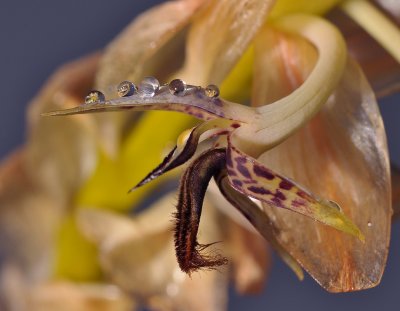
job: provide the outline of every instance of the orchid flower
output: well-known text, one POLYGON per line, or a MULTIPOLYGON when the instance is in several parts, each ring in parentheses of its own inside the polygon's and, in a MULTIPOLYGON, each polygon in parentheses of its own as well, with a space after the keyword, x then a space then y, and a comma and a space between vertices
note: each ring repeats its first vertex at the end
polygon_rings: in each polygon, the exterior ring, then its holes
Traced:
MULTIPOLYGON (((219 137, 209 150, 195 157, 183 175, 181 182, 175 233, 175 249, 180 268, 188 274, 202 267, 214 268, 227 262, 223 257, 201 254, 209 245, 201 245, 196 238, 201 212, 201 208, 208 182, 214 177, 222 193, 251 223, 294 267, 292 255, 327 289, 333 291, 354 290, 372 286, 379 281, 382 268, 370 272, 364 271, 366 254, 373 248, 378 250, 370 261, 383 268, 390 221, 390 201, 389 170, 384 132, 373 97, 360 71, 346 56, 345 44, 339 32, 324 20, 308 15, 289 15, 277 19, 263 27, 255 41, 255 46, 264 46, 270 43, 267 39, 270 29, 299 36, 309 41, 317 50, 318 58, 313 69, 303 84, 289 95, 272 103, 260 104, 260 99, 267 97, 257 85, 253 101, 258 107, 252 108, 231 102, 219 96, 219 89, 213 84, 203 87, 196 84, 186 84, 182 79, 174 79, 170 83, 161 85, 156 78, 147 77, 137 86, 129 81, 124 81, 117 87, 120 98, 108 99, 99 91, 93 91, 86 97, 85 104, 75 108, 47 113, 45 115, 64 115, 121 110, 162 110, 183 112, 206 122, 181 135, 176 146, 167 156, 164 161, 144 178, 134 189, 145 184, 166 172, 192 159, 198 144, 211 138, 219 137), (297 172, 291 171, 290 177, 265 165, 272 147, 286 148, 284 141, 293 139, 293 134, 314 117, 325 103, 324 111, 312 120, 322 137, 311 135, 309 141, 313 159, 318 162, 319 169, 332 164, 325 177, 316 175, 315 181, 310 181, 313 192, 291 179, 297 172), (313 261, 300 253, 313 235, 317 236, 317 245, 311 247, 316 249, 328 243, 323 241, 335 236, 337 243, 333 248, 340 247, 346 255, 339 264, 321 273, 313 261), (285 226, 286 213, 276 214, 272 207, 294 211, 358 238, 354 240, 307 223, 299 226, 300 232, 294 227, 285 226), (368 189, 378 194, 370 196, 366 203, 362 188, 348 188, 347 181, 358 174, 365 176, 368 189), (343 152, 359 163, 349 174, 341 171, 347 157, 335 155, 334 136, 336 144, 343 143, 343 152), (318 178, 330 178, 340 176, 340 182, 328 181, 329 191, 315 185, 318 178), (247 198, 259 200, 265 206, 263 210, 247 198), (318 157, 318 153, 324 154, 329 163, 318 157), (352 199, 346 199, 346 191, 351 192, 352 199), (351 139, 345 139, 347 130, 351 133, 351 139), (313 190, 329 194, 326 198, 313 190), (346 216, 346 210, 352 214, 353 220, 346 216), (374 209, 375 205, 382 206, 379 210, 374 209), (337 123, 346 129, 342 132, 337 123), (375 230, 381 232, 378 238, 375 230), (330 104, 326 103, 331 95, 330 104)), ((199 53, 189 49, 186 64, 182 70, 183 75, 208 74, 221 56, 215 48, 209 50, 210 59, 193 59, 199 53)), ((193 30, 189 39, 193 40, 191 47, 199 48, 201 34, 217 29, 217 25, 209 22, 214 11, 205 11, 198 20, 204 19, 193 30)), ((261 16, 265 3, 254 2, 247 15, 261 16)), ((270 76, 258 72, 254 82, 266 80, 270 76)), ((217 82, 227 68, 222 67, 213 79, 217 82)), ((255 55, 255 61, 262 61, 261 53, 255 55)), ((227 42, 232 38, 228 29, 227 42)), ((314 256, 321 260, 319 251, 314 256)), ((226 13, 230 17, 236 11, 226 13)))
MULTIPOLYGON (((52 278, 50 269, 45 269, 55 254, 57 275, 85 281, 95 279, 100 271, 93 261, 98 255, 102 271, 125 292, 156 309, 183 308, 221 310, 226 303, 227 274, 214 271, 196 272, 202 268, 222 269, 227 260, 232 263, 236 285, 243 292, 259 291, 267 273, 269 260, 264 237, 301 279, 303 267, 328 291, 337 292, 369 288, 379 283, 386 261, 391 218, 389 168, 384 129, 373 93, 359 68, 348 56, 342 36, 329 22, 309 14, 323 14, 340 1, 295 1, 244 1, 216 1, 182 0, 163 4, 143 14, 100 55, 95 55, 62 68, 34 101, 29 110, 30 137, 27 146, 8 161, 0 177, 10 181, 1 193, 6 205, 18 207, 21 217, 8 212, 1 222, 8 225, 7 219, 29 219, 33 214, 41 220, 39 224, 26 226, 15 235, 10 225, 1 228, 19 247, 8 252, 29 275, 26 279, 17 273, 16 278, 25 290, 38 279, 52 278), (107 211, 85 207, 127 210, 155 188, 162 174, 184 165, 174 237, 171 232, 170 216, 175 202, 171 193, 142 213, 130 218, 107 211), (40 113, 59 109, 53 115, 82 114, 100 111, 125 110, 117 114, 89 114, 66 118, 39 118, 40 113), (178 137, 177 143, 158 167, 148 173, 169 141, 178 137), (127 196, 128 185, 138 177, 145 177, 127 196), (89 91, 82 106, 75 107, 93 85, 102 91, 89 91), (57 231, 61 241, 54 248, 51 239, 57 231), (83 241, 79 231, 100 249, 98 254, 92 244, 83 241), (200 215, 202 219, 201 237, 197 238, 200 215), (213 176, 216 183, 210 183, 208 194, 204 199, 208 183, 213 176), (161 84, 149 74, 169 83, 161 84), (195 125, 192 116, 204 122, 195 125), (215 206, 227 213, 222 216, 215 206), (194 297, 195 291, 205 297, 194 297)), ((111 308, 132 309, 133 303, 115 286, 77 286, 49 283, 30 293, 28 303, 55 303, 53 295, 84 305, 94 297, 111 308)), ((13 274, 12 264, 5 272, 13 274)))

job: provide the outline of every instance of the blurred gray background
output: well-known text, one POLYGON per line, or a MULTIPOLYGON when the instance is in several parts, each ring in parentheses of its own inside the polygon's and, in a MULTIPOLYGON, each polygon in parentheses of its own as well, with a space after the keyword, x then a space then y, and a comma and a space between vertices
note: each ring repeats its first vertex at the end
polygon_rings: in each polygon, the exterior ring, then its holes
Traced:
MULTIPOLYGON (((25 111, 26 105, 53 71, 62 64, 103 47, 126 25, 140 12, 160 2, 155 0, 137 1, 128 0, 112 1, 78 0, 66 1, 8 1, 2 0, 0 6, 0 108, 0 157, 4 158, 9 152, 23 143, 25 132, 25 111)), ((238 297, 232 289, 228 310, 322 310, 326 311, 369 310, 399 310, 400 266, 400 225, 396 224, 393 229, 390 255, 386 271, 381 284, 376 288, 362 292, 342 294, 330 294, 321 289, 308 275, 303 282, 299 282, 292 273, 282 262, 275 258, 272 272, 269 278, 263 295, 251 297, 238 297)), ((387 130, 392 161, 400 165, 400 145, 398 135, 400 127, 398 119, 400 114, 400 94, 382 100, 380 104, 387 130)))

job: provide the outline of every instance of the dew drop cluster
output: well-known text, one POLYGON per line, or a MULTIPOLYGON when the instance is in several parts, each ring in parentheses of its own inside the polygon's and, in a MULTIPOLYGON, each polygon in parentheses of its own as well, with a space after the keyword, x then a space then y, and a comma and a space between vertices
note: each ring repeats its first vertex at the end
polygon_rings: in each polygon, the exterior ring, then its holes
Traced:
MULTIPOLYGON (((184 81, 180 79, 175 79, 168 83, 161 85, 157 79, 153 77, 146 77, 137 85, 130 81, 122 81, 117 87, 117 93, 118 97, 123 97, 138 96, 142 98, 151 98, 164 93, 168 92, 173 95, 181 97, 196 92, 200 92, 209 98, 218 98, 220 93, 218 86, 211 84, 204 88, 199 86, 189 85, 184 81)), ((92 90, 85 98, 85 104, 100 104, 106 102, 105 95, 101 92, 97 90, 92 90)))

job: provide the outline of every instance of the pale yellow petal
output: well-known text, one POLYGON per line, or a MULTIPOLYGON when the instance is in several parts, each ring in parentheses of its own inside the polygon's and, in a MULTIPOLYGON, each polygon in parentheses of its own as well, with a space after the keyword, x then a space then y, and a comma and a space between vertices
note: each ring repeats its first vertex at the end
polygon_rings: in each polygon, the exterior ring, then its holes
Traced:
MULTIPOLYGON (((147 305, 158 310, 180 310, 190 305, 192 310, 224 310, 226 303, 226 289, 227 275, 221 271, 211 271, 195 273, 189 276, 180 271, 176 260, 171 217, 175 206, 175 200, 168 196, 159 201, 153 206, 134 218, 130 219, 93 210, 80 214, 80 225, 84 230, 85 234, 96 242, 99 246, 101 264, 107 276, 116 284, 126 292, 141 297, 147 305), (88 218, 90 213, 97 218, 94 222, 88 218), (105 228, 108 228, 110 237, 107 236, 105 228)), ((202 241, 209 242, 221 239, 215 210, 206 202, 200 231, 202 241)))
POLYGON ((83 208, 78 212, 77 217, 78 226, 86 238, 99 245, 110 247, 126 239, 139 239, 153 233, 164 232, 171 230, 172 224, 170 219, 174 210, 175 196, 174 192, 166 195, 154 203, 144 212, 132 218, 105 210, 87 208, 83 208))

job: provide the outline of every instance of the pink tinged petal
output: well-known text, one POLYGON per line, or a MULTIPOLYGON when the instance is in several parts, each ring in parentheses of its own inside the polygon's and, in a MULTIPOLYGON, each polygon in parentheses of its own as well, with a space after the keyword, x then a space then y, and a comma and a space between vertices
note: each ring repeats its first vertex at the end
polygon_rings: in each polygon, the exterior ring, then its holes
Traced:
POLYGON ((271 27, 264 27, 257 36, 254 45, 255 60, 253 69, 254 75, 254 81, 251 102, 252 106, 260 106, 272 103, 288 95, 295 89, 302 84, 314 67, 318 54, 315 48, 310 48, 310 43, 299 36, 279 31, 271 27), (306 59, 304 55, 308 55, 306 59))
POLYGON ((364 237, 360 231, 340 210, 337 204, 328 200, 319 198, 291 180, 267 168, 263 164, 248 156, 233 146, 230 138, 228 138, 228 145, 226 161, 229 179, 231 184, 237 191, 275 207, 286 209, 296 212, 333 227, 356 237, 363 241, 364 237))
POLYGON ((219 189, 223 195, 254 227, 265 240, 269 242, 282 259, 293 271, 301 281, 304 277, 303 271, 296 261, 281 245, 276 236, 278 232, 276 227, 275 229, 273 220, 256 204, 247 196, 235 190, 231 185, 228 176, 226 172, 222 172, 215 178, 219 189))
POLYGON ((337 292, 359 290, 376 286, 380 281, 386 262, 390 231, 391 205, 389 165, 385 134, 382 121, 372 92, 361 72, 353 62, 349 62, 346 67, 346 72, 337 90, 320 112, 306 127, 282 144, 263 156, 260 161, 280 172, 297 180, 322 197, 327 197, 339 203, 345 214, 350 216, 366 237, 366 243, 362 245, 355 240, 296 215, 266 207, 268 214, 273 218, 281 233, 279 239, 309 273, 328 291, 337 292))
MULTIPOLYGON (((329 198, 340 204, 344 213, 350 217, 366 236, 366 243, 362 245, 352 238, 303 217, 287 211, 265 206, 265 210, 275 223, 280 233, 277 237, 283 245, 317 281, 326 289, 333 292, 352 291, 372 287, 379 283, 386 261, 390 229, 390 189, 388 171, 388 158, 385 135, 381 118, 373 95, 362 74, 353 63, 347 63, 347 70, 337 90, 319 114, 305 127, 282 144, 269 151, 259 160, 265 165, 300 182, 319 196, 329 198)), ((315 50, 310 44, 300 43, 291 36, 281 36, 280 44, 284 44, 286 53, 271 54, 269 50, 260 50, 255 56, 256 63, 265 58, 270 64, 270 69, 259 73, 255 82, 262 85, 264 80, 273 80, 274 76, 268 74, 281 71, 274 64, 282 64, 289 76, 295 75, 300 78, 297 83, 301 83, 307 76, 312 68, 315 58, 315 50)), ((280 87, 276 82, 275 96, 285 97, 292 90, 280 87)), ((295 81, 279 74, 284 86, 298 87, 295 81)), ((255 93, 254 97, 261 103, 273 100, 267 93, 263 95, 255 93)))
POLYGON ((267 14, 275 1, 267 0, 241 0, 237 1, 223 0, 208 1, 194 21, 189 33, 187 41, 186 59, 183 71, 183 77, 198 84, 205 84, 209 83, 220 84, 242 55, 250 42, 261 25, 265 22, 267 14))

